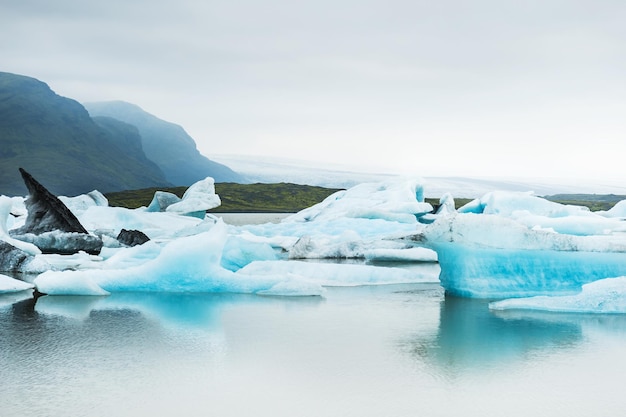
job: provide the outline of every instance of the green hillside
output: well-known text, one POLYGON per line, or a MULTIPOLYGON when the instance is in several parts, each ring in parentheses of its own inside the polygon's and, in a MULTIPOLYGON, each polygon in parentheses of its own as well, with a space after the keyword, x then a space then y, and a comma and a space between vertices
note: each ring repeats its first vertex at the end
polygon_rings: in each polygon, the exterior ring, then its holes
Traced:
MULTIPOLYGON (((268 184, 259 183, 253 184, 223 183, 215 183, 216 192, 220 197, 222 205, 212 210, 214 212, 248 212, 289 213, 296 212, 320 202, 340 189, 286 183, 268 184)), ((156 191, 167 191, 182 197, 187 188, 182 186, 167 188, 152 188, 118 192, 106 193, 110 206, 133 208, 149 205, 156 191)), ((593 210, 607 210, 614 206, 616 202, 626 199, 626 196, 610 195, 576 194, 562 194, 545 197, 550 200, 566 204, 580 205, 589 207, 593 210)), ((460 198, 454 200, 457 209, 471 201, 471 199, 460 198)), ((439 198, 426 198, 426 201, 436 208, 439 202, 439 198)))
MULTIPOLYGON (((221 206, 211 211, 214 212, 282 212, 287 213, 296 212, 318 203, 330 195, 339 190, 335 189, 312 186, 283 183, 275 184, 259 184, 215 183, 215 189, 222 202, 221 206)), ((149 205, 156 190, 172 192, 181 198, 187 187, 174 187, 165 189, 153 188, 129 191, 109 193, 105 194, 111 206, 120 206, 130 208, 135 208, 149 205)))
POLYGON ((136 137, 127 137, 123 141, 113 135, 110 130, 97 125, 79 102, 57 95, 44 83, 33 78, 0 72, 0 194, 11 195, 25 195, 26 189, 18 171, 19 166, 24 168, 53 193, 59 195, 75 195, 97 189, 103 192, 169 185, 160 169, 145 158, 141 159, 135 158, 141 146, 136 137), (132 148, 134 153, 129 154, 127 150, 132 148))
POLYGON ((610 209, 618 202, 626 199, 626 196, 622 195, 608 194, 557 194, 544 197, 549 200, 563 204, 579 205, 588 207, 591 211, 608 210, 610 209))

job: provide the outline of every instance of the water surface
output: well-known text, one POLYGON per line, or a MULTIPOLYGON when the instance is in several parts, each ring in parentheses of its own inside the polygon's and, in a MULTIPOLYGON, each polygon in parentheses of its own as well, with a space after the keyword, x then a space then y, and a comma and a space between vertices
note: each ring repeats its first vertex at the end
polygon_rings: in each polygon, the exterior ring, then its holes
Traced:
POLYGON ((434 283, 350 288, 330 288, 325 297, 292 298, 226 294, 113 294, 107 297, 40 297, 36 302, 26 294, 20 302, 13 296, 0 296, 0 402, 3 416, 361 416, 621 416, 626 405, 622 387, 626 370, 626 316, 490 313, 485 301, 444 297, 442 289, 434 283))

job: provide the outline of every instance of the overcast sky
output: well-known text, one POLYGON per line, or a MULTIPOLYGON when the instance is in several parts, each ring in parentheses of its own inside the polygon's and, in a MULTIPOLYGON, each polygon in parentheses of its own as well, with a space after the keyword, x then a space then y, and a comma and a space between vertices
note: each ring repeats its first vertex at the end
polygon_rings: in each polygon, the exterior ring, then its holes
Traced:
POLYGON ((184 126, 204 155, 237 154, 295 158, 421 175, 509 176, 516 177, 588 177, 626 180, 626 2, 622 0, 406 0, 258 0, 94 0, 0 0, 0 70, 40 78, 59 94, 80 101, 126 100, 161 118, 184 126))

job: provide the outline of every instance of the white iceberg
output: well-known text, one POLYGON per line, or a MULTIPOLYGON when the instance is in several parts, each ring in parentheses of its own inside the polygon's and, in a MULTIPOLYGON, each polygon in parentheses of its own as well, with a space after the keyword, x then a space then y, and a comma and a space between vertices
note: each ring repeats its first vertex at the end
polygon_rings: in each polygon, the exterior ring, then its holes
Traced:
POLYGON ((108 200, 103 194, 96 190, 95 190, 85 194, 73 197, 59 196, 58 198, 75 214, 84 211, 90 207, 98 206, 103 207, 108 207, 108 200))
POLYGON ((167 212, 188 215, 191 213, 199 213, 199 217, 203 219, 205 211, 217 207, 221 205, 220 197, 215 192, 214 179, 208 176, 207 178, 192 185, 185 191, 181 201, 170 204, 165 210, 167 212))
POLYGON ((417 218, 433 210, 432 206, 424 201, 424 191, 420 180, 404 180, 376 183, 367 183, 361 184, 344 191, 339 191, 328 197, 323 201, 284 220, 284 222, 304 222, 336 219, 343 218, 379 219, 396 222, 413 224, 417 222, 417 218))
POLYGON ((9 244, 25 252, 30 255, 34 255, 41 254, 41 251, 38 247, 31 243, 22 241, 11 237, 8 233, 7 224, 13 204, 13 199, 6 196, 0 196, 0 240, 4 241, 9 244))
POLYGON ((34 285, 20 280, 18 280, 3 274, 0 274, 0 294, 18 292, 23 291, 34 288, 34 285))
POLYGON ((255 261, 238 271, 238 276, 278 276, 289 275, 297 277, 325 286, 353 286, 410 283, 430 283, 438 281, 439 267, 433 263, 426 265, 418 271, 397 267, 382 267, 369 265, 322 263, 306 261, 255 261))
MULTIPOLYGON (((432 206, 424 201, 423 187, 419 179, 403 180, 361 184, 348 190, 336 192, 321 202, 286 218, 277 224, 270 223, 262 225, 244 226, 237 229, 243 239, 254 238, 257 242, 262 239, 287 253, 290 259, 344 259, 348 258, 371 259, 386 250, 389 256, 392 250, 401 258, 403 253, 408 254, 403 260, 409 260, 416 255, 401 252, 414 246, 402 241, 403 237, 414 234, 424 226, 418 220, 433 210, 432 206)), ((436 255, 431 249, 424 249, 422 259, 436 260, 436 255)))
MULTIPOLYGON (((626 223, 621 220, 619 207, 612 213, 594 213, 585 208, 554 203, 527 193, 491 192, 456 211, 453 197, 445 193, 435 214, 425 201, 421 180, 402 180, 360 185, 334 194, 320 203, 288 217, 281 222, 257 225, 229 226, 203 211, 219 202, 212 180, 208 179, 193 185, 180 202, 169 204, 165 211, 110 207, 100 198, 76 198, 69 201, 81 223, 88 231, 102 237, 104 245, 99 255, 44 255, 33 252, 35 264, 46 270, 33 281, 40 291, 48 294, 103 295, 130 291, 184 293, 213 292, 251 293, 269 295, 322 295, 326 286, 365 285, 440 281, 447 293, 469 297, 504 298, 543 295, 576 296, 585 284, 611 277, 626 276, 626 223), (123 247, 114 239, 121 229, 140 230, 150 237, 151 241, 135 247, 123 247), (411 263, 412 268, 398 267, 396 262, 411 263), (190 217, 188 211, 202 213, 201 218, 190 217), (359 259, 343 264, 340 259, 359 259), (169 208, 187 201, 177 209, 169 208)), ((20 226, 20 217, 8 216, 9 211, 19 213, 19 200, 3 198, 0 202, 5 227, 0 230, 0 238, 10 238, 7 229, 20 226)))
POLYGON ((535 310, 556 312, 579 313, 626 314, 626 275, 615 278, 608 278, 589 283, 582 286, 582 291, 576 294, 564 296, 538 296, 526 298, 509 299, 490 303, 489 308, 493 310, 535 310))
MULTIPOLYGON (((227 226, 220 220, 211 231, 173 240, 165 245, 156 257, 138 265, 120 269, 110 269, 67 271, 48 271, 35 278, 35 284, 41 292, 53 295, 103 295, 109 292, 143 291, 150 292, 219 292, 254 293, 273 291, 279 292, 274 286, 286 287, 291 278, 282 276, 259 276, 246 274, 244 277, 221 266, 221 255, 227 236, 227 226)), ((305 282, 289 282, 289 291, 291 295, 319 295, 323 292, 321 286, 305 282)))

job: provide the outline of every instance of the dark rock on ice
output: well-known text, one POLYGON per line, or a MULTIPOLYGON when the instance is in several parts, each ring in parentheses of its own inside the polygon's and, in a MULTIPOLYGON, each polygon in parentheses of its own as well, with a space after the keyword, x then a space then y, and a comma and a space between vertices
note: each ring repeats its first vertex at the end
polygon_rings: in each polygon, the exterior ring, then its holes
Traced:
POLYGON ((51 193, 42 185, 34 179, 31 175, 21 168, 19 168, 20 172, 29 192, 29 195, 25 202, 28 213, 25 225, 13 232, 17 234, 23 234, 27 233, 38 234, 54 231, 88 233, 73 214, 61 200, 51 193))
POLYGON ((20 271, 22 267, 30 257, 32 256, 22 250, 17 248, 10 244, 1 240, 0 241, 0 271, 6 272, 15 271, 20 271))
POLYGON ((122 229, 118 235, 117 240, 121 243, 127 246, 135 246, 143 244, 150 240, 149 237, 142 232, 138 230, 130 230, 122 229))
POLYGON ((90 254, 99 254, 103 244, 99 237, 89 234, 76 217, 59 198, 52 194, 26 171, 20 168, 20 172, 30 194, 25 202, 28 213, 25 224, 21 228, 10 231, 10 235, 17 239, 35 244, 44 253, 72 254, 82 250, 90 254))
POLYGON ((69 232, 53 231, 37 235, 29 233, 18 235, 11 234, 14 238, 22 241, 31 243, 38 247, 44 254, 60 254, 65 255, 74 254, 83 251, 89 254, 96 255, 100 253, 104 242, 97 236, 83 233, 69 232))

